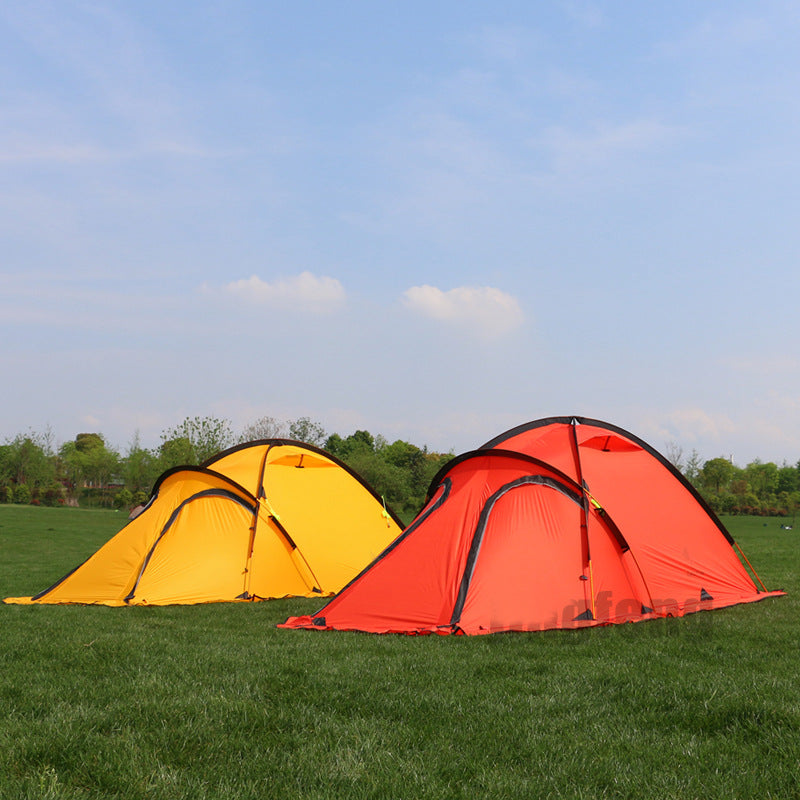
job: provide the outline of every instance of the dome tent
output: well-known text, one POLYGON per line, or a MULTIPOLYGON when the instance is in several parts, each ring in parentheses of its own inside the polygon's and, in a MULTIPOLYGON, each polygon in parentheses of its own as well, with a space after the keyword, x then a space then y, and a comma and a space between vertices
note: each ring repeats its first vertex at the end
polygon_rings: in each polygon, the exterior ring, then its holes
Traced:
POLYGON ((7 603, 81 603, 117 606, 183 604, 265 599, 275 597, 329 595, 340 589, 401 532, 401 522, 383 506, 381 499, 351 470, 331 455, 302 442, 274 439, 247 443, 222 452, 199 467, 180 467, 165 472, 156 483, 146 508, 84 563, 35 597, 5 598, 7 603))
POLYGON ((558 417, 525 424, 448 463, 432 481, 427 503, 409 527, 375 561, 315 615, 289 618, 283 627, 377 632, 482 634, 491 632, 573 628, 675 616, 752 601, 782 593, 769 591, 748 573, 730 534, 687 481, 663 457, 643 441, 613 425, 585 418, 558 417))

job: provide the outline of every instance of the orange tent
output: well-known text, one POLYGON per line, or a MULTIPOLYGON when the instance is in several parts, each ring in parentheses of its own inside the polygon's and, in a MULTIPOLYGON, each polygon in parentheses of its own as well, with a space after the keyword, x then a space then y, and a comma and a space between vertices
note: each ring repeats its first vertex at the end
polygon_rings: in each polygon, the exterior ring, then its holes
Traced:
POLYGON ((692 487, 663 457, 640 439, 614 426, 595 420, 563 417, 536 421, 499 436, 480 449, 453 459, 433 480, 425 506, 409 527, 363 572, 315 615, 290 618, 282 627, 378 632, 483 634, 492 632, 584 627, 686 614, 776 596, 749 574, 729 533, 692 487))
POLYGON ((366 484, 344 464, 318 448, 289 440, 264 440, 235 447, 216 456, 201 467, 183 467, 168 471, 158 480, 146 508, 87 561, 47 589, 33 597, 5 598, 7 603, 90 603, 116 606, 181 604, 333 594, 350 580, 401 532, 401 525, 366 484))

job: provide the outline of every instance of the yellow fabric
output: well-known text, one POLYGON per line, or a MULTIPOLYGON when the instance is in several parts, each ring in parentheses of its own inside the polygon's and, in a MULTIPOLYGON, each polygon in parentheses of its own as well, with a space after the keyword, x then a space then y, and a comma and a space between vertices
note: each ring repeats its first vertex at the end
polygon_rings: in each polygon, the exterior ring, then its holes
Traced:
POLYGON ((324 455, 296 443, 263 443, 233 449, 208 464, 208 470, 188 468, 165 474, 147 508, 82 565, 37 598, 5 598, 7 603, 93 603, 116 606, 130 604, 164 605, 333 594, 351 580, 401 532, 397 524, 385 515, 382 503, 345 469, 324 455))
MULTIPOLYGON (((299 467, 301 453, 295 453, 293 459, 274 449, 269 454, 263 487, 267 499, 311 568, 323 592, 336 592, 346 584, 401 532, 391 520, 384 518, 382 504, 345 471, 326 459, 304 457, 299 467), (344 513, 335 513, 337 508, 347 509, 344 513)), ((256 548, 253 566, 254 576, 258 576, 268 566, 256 548)))

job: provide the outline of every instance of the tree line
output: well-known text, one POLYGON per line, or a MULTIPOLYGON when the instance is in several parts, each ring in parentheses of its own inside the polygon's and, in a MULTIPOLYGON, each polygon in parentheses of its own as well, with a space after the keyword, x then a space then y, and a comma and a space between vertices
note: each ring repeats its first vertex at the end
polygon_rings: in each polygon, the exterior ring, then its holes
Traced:
POLYGON ((80 433, 72 440, 56 446, 51 431, 39 433, 32 430, 8 439, 0 446, 0 503, 113 507, 124 509, 146 502, 158 477, 169 468, 202 464, 214 455, 235 445, 262 439, 285 438, 304 442, 324 449, 349 466, 369 484, 402 519, 409 521, 424 502, 429 483, 440 467, 452 458, 453 453, 436 453, 401 440, 390 443, 383 437, 361 429, 345 437, 337 433, 328 434, 321 424, 307 417, 286 421, 266 416, 248 425, 237 434, 228 420, 211 417, 187 417, 179 425, 162 431, 158 447, 144 448, 137 433, 125 452, 121 453, 108 444, 101 433, 80 433))
POLYGON ((671 443, 666 447, 665 456, 698 491, 712 509, 719 514, 774 516, 794 516, 800 506, 800 461, 792 465, 784 461, 781 465, 756 459, 742 467, 735 464, 731 458, 720 456, 703 461, 695 449, 686 457, 678 445, 671 443))
MULTIPOLYGON (((0 444, 0 503, 95 506, 128 508, 146 501, 158 477, 171 467, 200 464, 233 445, 261 439, 288 438, 318 446, 340 459, 374 488, 406 523, 422 506, 430 482, 438 470, 453 457, 453 453, 438 453, 398 439, 390 444, 384 437, 360 429, 344 437, 337 433, 328 433, 321 424, 305 416, 289 422, 265 415, 236 433, 228 420, 211 417, 186 417, 179 425, 162 431, 157 448, 142 447, 137 433, 123 454, 112 448, 101 433, 83 433, 57 447, 51 431, 22 433, 0 444)), ((687 478, 716 513, 794 516, 800 504, 800 462, 793 465, 754 460, 742 468, 723 456, 703 461, 695 450, 686 458, 678 445, 668 444, 664 456, 687 478)))

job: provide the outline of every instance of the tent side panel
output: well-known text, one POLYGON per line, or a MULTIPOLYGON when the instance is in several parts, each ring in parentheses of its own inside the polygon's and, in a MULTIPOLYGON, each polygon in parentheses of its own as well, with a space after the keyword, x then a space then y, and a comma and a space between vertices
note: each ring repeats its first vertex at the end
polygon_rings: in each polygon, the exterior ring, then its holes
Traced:
POLYGON ((613 623, 638 620, 648 615, 650 606, 647 587, 629 550, 624 550, 616 536, 611 531, 604 516, 592 508, 589 520, 589 545, 591 564, 587 571, 588 582, 592 592, 592 614, 599 623, 613 623))
POLYGON ((169 528, 159 539, 153 550, 129 600, 130 604, 162 605, 199 603, 234 600, 243 593, 246 582, 245 571, 250 528, 253 518, 251 509, 225 494, 206 494, 182 505, 169 528))
POLYGON ((296 596, 311 596, 331 593, 321 589, 298 548, 291 537, 287 537, 278 525, 261 505, 249 570, 248 592, 253 598, 262 599, 296 596))
MULTIPOLYGON (((193 515, 201 514, 197 510, 205 504, 209 493, 227 493, 226 505, 237 509, 234 513, 240 518, 251 519, 255 501, 246 491, 219 475, 201 468, 185 468, 167 471, 157 482, 155 493, 145 510, 123 528, 85 562, 50 588, 36 596, 35 603, 66 603, 101 604, 115 606, 124 605, 134 587, 145 577, 143 567, 155 558, 160 538, 168 540, 167 532, 176 524, 181 527, 186 516, 179 510, 191 506, 193 515)), ((193 549, 190 543, 185 549, 188 555, 193 549)), ((171 558, 177 557, 173 551, 171 558)))
POLYGON ((125 600, 139 573, 145 558, 168 520, 175 503, 180 501, 180 493, 173 482, 161 487, 158 499, 130 522, 80 566, 50 588, 36 596, 35 602, 50 604, 75 603, 86 604, 125 605, 125 600))
POLYGON ((729 542, 720 531, 716 523, 677 480, 644 450, 615 452, 582 447, 581 455, 590 491, 621 529, 644 576, 657 613, 678 613, 695 605, 707 594, 728 606, 756 593, 756 587, 729 542))
POLYGON ((593 496, 610 514, 632 547, 626 559, 641 568, 656 611, 660 614, 678 614, 701 608, 721 607, 758 598, 758 589, 731 545, 733 539, 718 519, 681 475, 655 450, 637 437, 613 425, 585 418, 558 417, 521 425, 489 442, 492 447, 512 449, 550 460, 566 471, 571 457, 564 437, 575 419, 583 475, 593 496))
POLYGON ((339 591, 401 533, 401 529, 370 492, 348 472, 330 461, 311 454, 312 458, 282 459, 267 466, 264 480, 265 506, 276 514, 299 551, 292 556, 308 568, 315 578, 321 592, 326 594, 339 591))
POLYGON ((581 578, 585 572, 582 556, 580 520, 580 503, 548 485, 520 483, 504 492, 487 507, 481 544, 464 606, 457 624, 465 633, 474 634, 510 630, 535 630, 576 626, 575 619, 587 610, 587 591, 581 578))

